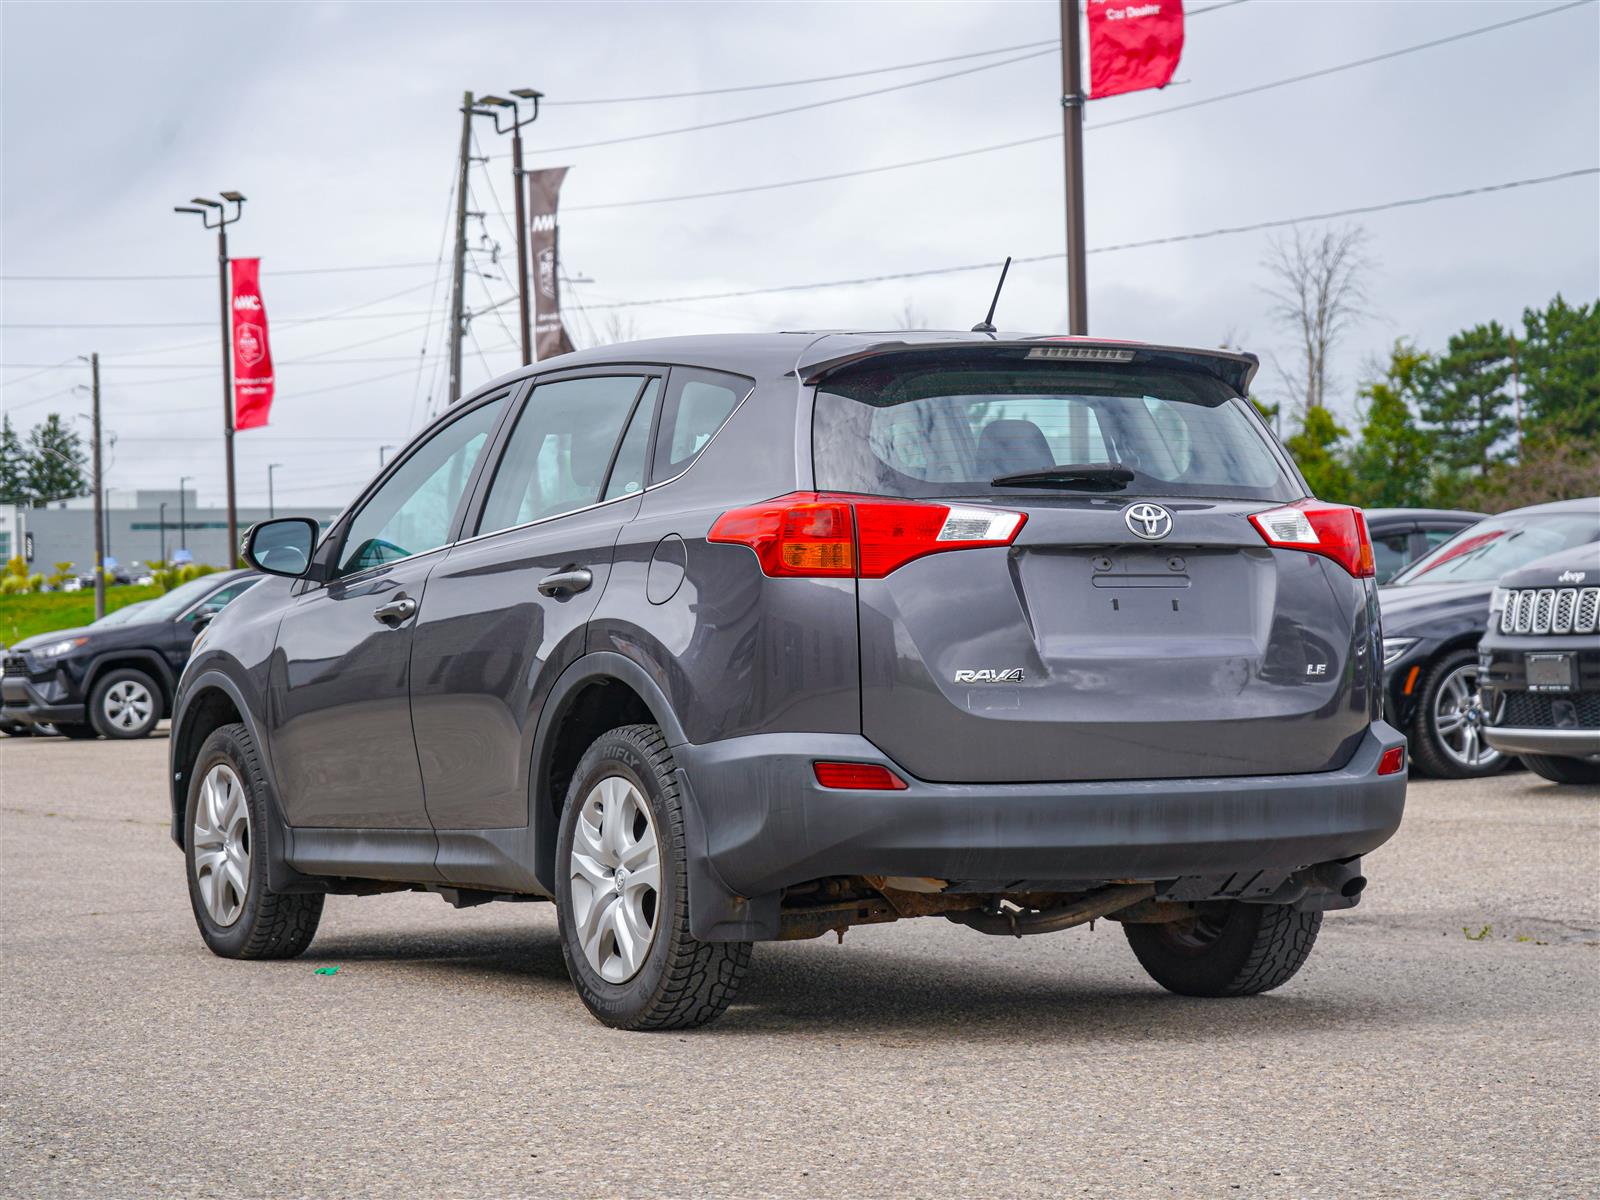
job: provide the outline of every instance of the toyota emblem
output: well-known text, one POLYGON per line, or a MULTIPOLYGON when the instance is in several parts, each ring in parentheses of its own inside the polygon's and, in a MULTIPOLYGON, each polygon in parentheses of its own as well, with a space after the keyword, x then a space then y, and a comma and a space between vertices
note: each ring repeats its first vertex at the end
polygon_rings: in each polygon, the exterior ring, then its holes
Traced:
POLYGON ((1170 512, 1160 505, 1149 503, 1140 503, 1131 506, 1124 511, 1124 519, 1128 529, 1138 537, 1145 540, 1161 540, 1170 534, 1173 522, 1170 512))

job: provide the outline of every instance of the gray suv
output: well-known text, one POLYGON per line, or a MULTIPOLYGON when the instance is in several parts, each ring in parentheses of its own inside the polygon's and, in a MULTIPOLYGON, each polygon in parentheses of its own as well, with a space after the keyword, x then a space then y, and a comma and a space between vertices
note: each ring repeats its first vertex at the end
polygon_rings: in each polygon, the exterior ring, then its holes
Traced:
POLYGON ((1155 981, 1182 995, 1240 996, 1284 984, 1307 958, 1325 911, 1353 906, 1365 884, 1359 860, 1397 830, 1406 791, 1405 739, 1381 719, 1381 641, 1371 545, 1359 511, 1318 501, 1244 397, 1257 360, 1247 355, 1078 339, 960 334, 791 333, 646 341, 571 354, 513 373, 454 406, 397 456, 326 533, 294 517, 254 526, 244 554, 266 576, 204 633, 181 680, 171 736, 172 822, 202 938, 219 955, 263 959, 300 954, 311 942, 327 895, 428 889, 456 905, 553 899, 566 963, 581 998, 601 1021, 628 1029, 682 1028, 712 1020, 734 999, 756 941, 814 937, 858 925, 937 915, 983 933, 1017 937, 1114 919, 1155 981))

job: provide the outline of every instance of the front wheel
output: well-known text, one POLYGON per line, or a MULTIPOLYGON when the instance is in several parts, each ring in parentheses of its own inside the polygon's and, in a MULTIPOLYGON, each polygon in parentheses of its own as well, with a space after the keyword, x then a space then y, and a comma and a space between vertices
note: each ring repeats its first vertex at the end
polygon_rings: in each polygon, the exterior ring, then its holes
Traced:
POLYGON ((1410 741, 1413 762, 1431 776, 1442 778, 1481 778, 1500 772, 1508 759, 1482 739, 1484 715, 1479 703, 1477 654, 1474 649, 1460 649, 1440 657, 1424 672, 1420 698, 1412 723, 1410 741))
POLYGON ((269 889, 265 842, 268 817, 265 796, 265 780, 253 740, 243 723, 221 726, 206 739, 191 771, 184 827, 188 888, 197 925, 205 944, 220 957, 248 959, 278 959, 296 957, 309 946, 319 923, 324 901, 323 894, 282 894, 269 889))
POLYGON ((1195 917, 1165 924, 1124 924, 1124 932, 1139 962, 1159 985, 1177 994, 1202 997, 1239 997, 1276 989, 1294 976, 1309 956, 1322 922, 1321 911, 1299 912, 1283 905, 1255 905, 1229 901, 1201 904, 1195 917))
POLYGON ((109 672, 96 682, 91 695, 89 714, 94 727, 108 739, 134 739, 149 736, 161 718, 161 691, 153 679, 143 671, 131 668, 121 668, 109 672))
POLYGON ((605 732, 586 752, 573 775, 561 820, 557 852, 556 896, 562 953, 579 996, 597 1019, 613 1027, 632 1030, 682 1029, 703 1025, 723 1013, 733 999, 751 958, 750 942, 700 942, 690 934, 683 818, 671 752, 656 725, 631 725, 605 732))
POLYGON ((1553 756, 1524 754, 1520 756, 1522 762, 1532 770, 1549 781, 1564 784, 1600 784, 1600 761, 1553 756))

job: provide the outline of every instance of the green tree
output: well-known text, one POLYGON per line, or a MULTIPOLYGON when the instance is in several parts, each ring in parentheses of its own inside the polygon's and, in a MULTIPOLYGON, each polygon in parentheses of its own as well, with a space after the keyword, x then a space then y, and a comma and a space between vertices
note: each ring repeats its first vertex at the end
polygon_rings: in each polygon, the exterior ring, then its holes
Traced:
POLYGON ((1285 445, 1306 479, 1313 495, 1321 499, 1339 502, 1349 502, 1353 491, 1353 478, 1340 450, 1340 444, 1348 435, 1348 431, 1339 425, 1326 406, 1316 405, 1305 408, 1300 430, 1286 440, 1285 445))
POLYGON ((1589 441, 1600 441, 1600 301, 1573 308, 1558 294, 1545 309, 1526 309, 1523 315, 1526 336, 1519 347, 1518 364, 1525 410, 1524 426, 1530 436, 1544 433, 1558 437, 1574 437, 1589 441))
POLYGON ((1498 451, 1514 428, 1511 397, 1506 389, 1511 373, 1511 343, 1508 333, 1495 321, 1452 335, 1445 351, 1430 365, 1419 410, 1441 467, 1454 474, 1482 474, 1504 454, 1498 451))
POLYGON ((28 489, 36 506, 51 500, 84 494, 89 490, 83 467, 87 460, 80 437, 63 423, 59 414, 53 413, 30 431, 28 441, 28 489))
POLYGON ((1428 436, 1417 426, 1414 413, 1431 367, 1431 358, 1403 338, 1395 341, 1383 378, 1367 382, 1358 393, 1365 403, 1358 439, 1349 456, 1353 502, 1366 507, 1412 507, 1426 505, 1431 497, 1432 457, 1428 436))
POLYGON ((28 476, 28 455, 7 414, 0 426, 0 504, 23 505, 29 503, 28 476))

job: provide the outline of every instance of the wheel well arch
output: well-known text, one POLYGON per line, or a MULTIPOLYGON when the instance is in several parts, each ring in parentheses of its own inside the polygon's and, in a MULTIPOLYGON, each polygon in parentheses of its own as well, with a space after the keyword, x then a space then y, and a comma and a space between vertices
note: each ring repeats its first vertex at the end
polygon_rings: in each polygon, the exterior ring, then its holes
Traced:
POLYGON ((659 725, 671 746, 685 740, 669 703, 645 670, 634 661, 614 652, 602 652, 579 659, 557 683, 545 705, 535 745, 530 783, 530 820, 534 827, 534 873, 539 883, 553 894, 555 853, 562 807, 576 767, 589 746, 607 730, 630 724, 659 725))
POLYGON ((124 668, 137 669, 150 676, 157 686, 165 713, 171 714, 174 695, 173 682, 168 664, 155 651, 135 650, 111 651, 93 661, 86 673, 83 686, 83 695, 86 703, 94 688, 107 673, 124 668))
POLYGON ((178 724, 171 730, 172 748, 171 754, 172 774, 171 800, 174 838, 180 841, 184 807, 187 801, 190 771, 205 741, 216 729, 228 724, 243 723, 244 717, 234 697, 223 687, 213 685, 202 688, 187 698, 178 724))

